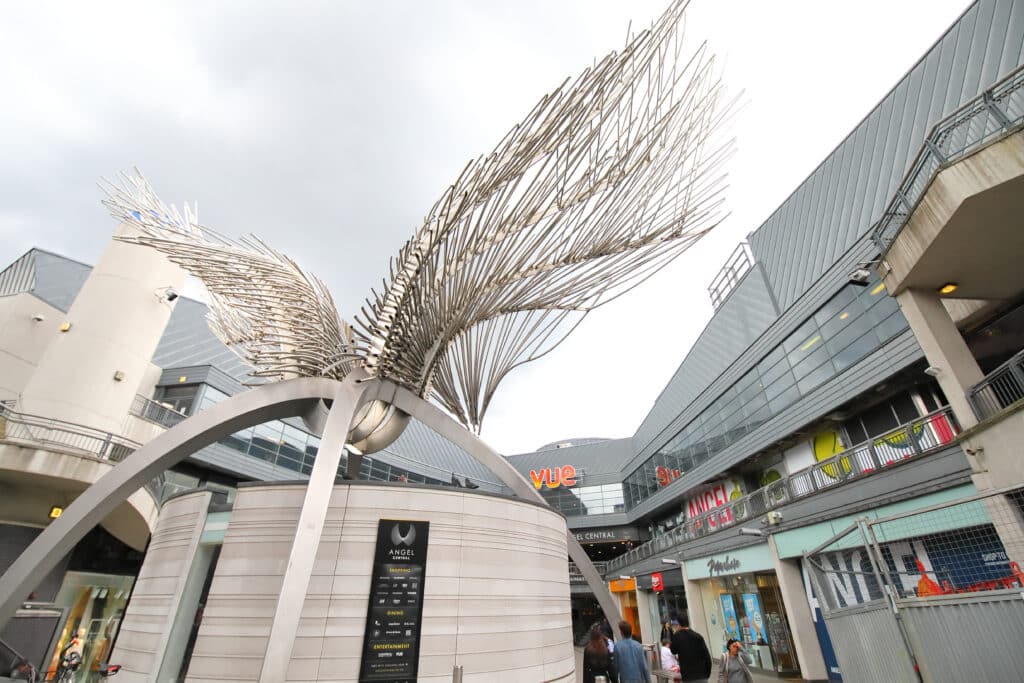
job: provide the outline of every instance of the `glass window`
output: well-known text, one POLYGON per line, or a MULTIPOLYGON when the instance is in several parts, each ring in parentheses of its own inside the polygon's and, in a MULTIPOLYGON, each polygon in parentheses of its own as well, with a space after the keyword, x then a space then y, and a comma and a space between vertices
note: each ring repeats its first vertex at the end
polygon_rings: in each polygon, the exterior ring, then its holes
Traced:
POLYGON ((837 371, 841 371, 849 367, 864 357, 879 346, 877 338, 873 329, 869 331, 855 340, 846 347, 837 353, 833 353, 833 362, 837 371))
POLYGON ((778 380, 784 375, 788 375, 790 371, 790 367, 785 358, 781 358, 774 366, 761 371, 762 385, 767 391, 769 386, 778 380))
POLYGON ((788 336, 783 342, 782 347, 787 353, 795 350, 802 346, 817 333, 817 325, 813 319, 809 319, 802 324, 799 328, 788 336))
POLYGON ((824 363, 808 373, 798 380, 797 385, 799 390, 802 395, 807 395, 814 389, 832 377, 835 373, 831 360, 826 359, 824 363))
POLYGON ((773 415, 779 413, 794 403, 800 398, 800 394, 796 384, 787 388, 773 398, 769 398, 769 406, 773 415))
POLYGON ((842 289, 817 311, 814 316, 815 321, 818 323, 819 327, 836 318, 840 317, 844 312, 848 312, 849 307, 856 297, 856 293, 853 287, 846 286, 842 289))
POLYGON ((901 311, 897 310, 893 312, 884 320, 877 325, 876 330, 877 335, 883 342, 888 340, 905 330, 908 326, 907 322, 901 311))
POLYGON ((814 352, 809 354, 799 363, 793 365, 793 375, 798 380, 810 373, 819 369, 823 364, 827 364, 831 375, 831 362, 830 362, 827 348, 822 343, 814 352))

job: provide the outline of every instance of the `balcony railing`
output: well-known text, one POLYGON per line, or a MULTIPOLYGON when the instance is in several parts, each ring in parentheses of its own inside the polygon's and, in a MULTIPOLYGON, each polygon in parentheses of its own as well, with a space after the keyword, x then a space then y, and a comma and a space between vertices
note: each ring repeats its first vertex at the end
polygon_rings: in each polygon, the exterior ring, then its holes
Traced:
POLYGON ((613 572, 631 564, 668 551, 681 544, 761 516, 769 511, 801 498, 834 488, 854 479, 858 479, 910 458, 934 451, 954 441, 960 430, 949 407, 937 411, 852 447, 833 457, 816 463, 809 468, 775 481, 740 498, 695 517, 608 563, 607 572, 613 572))
MULTIPOLYGON (((0 442, 70 452, 80 456, 113 463, 118 463, 140 447, 138 443, 114 434, 78 424, 14 411, 7 405, 0 405, 0 442)), ((164 486, 159 477, 145 487, 157 501, 161 501, 160 492, 164 486)))
POLYGON ((131 414, 146 420, 168 428, 173 427, 188 417, 157 402, 151 400, 141 395, 136 395, 134 400, 130 409, 131 414))
MULTIPOLYGON (((569 565, 569 571, 570 585, 581 585, 586 584, 586 580, 576 564, 570 560, 569 565)), ((608 562, 599 562, 593 562, 593 564, 599 574, 603 575, 606 574, 608 562)))
POLYGON ((1024 67, 1019 67, 1002 80, 937 123, 926 138, 911 167, 891 199, 882 217, 873 229, 872 238, 883 255, 903 228, 935 176, 941 169, 1010 134, 1024 128, 1024 67))
POLYGON ((992 417, 1010 405, 1024 398, 1024 350, 1022 350, 968 390, 967 397, 979 422, 992 417))

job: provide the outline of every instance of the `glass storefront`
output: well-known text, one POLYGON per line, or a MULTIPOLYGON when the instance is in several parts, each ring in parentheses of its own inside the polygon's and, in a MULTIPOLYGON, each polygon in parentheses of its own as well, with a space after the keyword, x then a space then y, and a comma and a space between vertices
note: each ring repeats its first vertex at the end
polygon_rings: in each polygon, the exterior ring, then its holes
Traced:
POLYGON ((726 642, 731 638, 740 639, 745 650, 753 659, 753 667, 779 673, 795 673, 799 670, 777 578, 773 572, 756 572, 711 578, 703 583, 705 616, 708 624, 708 644, 714 656, 725 651, 726 642))
POLYGON ((68 571, 54 602, 55 606, 64 609, 67 616, 59 636, 58 642, 47 665, 49 672, 56 669, 60 652, 75 636, 80 640, 73 649, 82 656, 82 664, 77 674, 76 681, 92 681, 93 672, 99 670, 101 663, 107 663, 134 581, 131 576, 68 571))

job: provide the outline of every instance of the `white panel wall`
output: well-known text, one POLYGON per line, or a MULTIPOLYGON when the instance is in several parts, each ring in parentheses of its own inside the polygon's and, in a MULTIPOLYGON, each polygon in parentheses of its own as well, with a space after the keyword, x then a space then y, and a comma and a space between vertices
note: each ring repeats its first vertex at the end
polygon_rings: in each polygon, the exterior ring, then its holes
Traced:
MULTIPOLYGON (((575 680, 575 659, 572 645, 565 520, 558 513, 529 503, 458 490, 394 485, 359 484, 336 487, 320 545, 292 657, 289 681, 355 681, 358 675, 378 521, 385 518, 430 521, 418 681, 422 683, 451 683, 453 666, 463 665, 465 683, 575 680)), ((305 486, 272 485, 240 489, 218 564, 187 680, 192 683, 228 680, 257 680, 305 486)), ((304 599, 300 596, 280 596, 287 600, 304 599)))
POLYGON ((163 507, 117 638, 115 650, 110 660, 124 666, 117 679, 121 683, 140 683, 150 681, 159 667, 170 630, 201 535, 211 494, 205 490, 169 500, 163 507))

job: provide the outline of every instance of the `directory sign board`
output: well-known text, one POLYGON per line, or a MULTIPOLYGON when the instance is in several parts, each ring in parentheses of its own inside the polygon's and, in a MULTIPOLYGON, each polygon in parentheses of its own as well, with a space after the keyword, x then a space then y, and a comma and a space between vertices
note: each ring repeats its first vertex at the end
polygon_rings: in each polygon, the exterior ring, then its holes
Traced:
POLYGON ((415 683, 417 675, 429 526, 427 521, 383 520, 379 521, 359 678, 360 683, 415 683))

